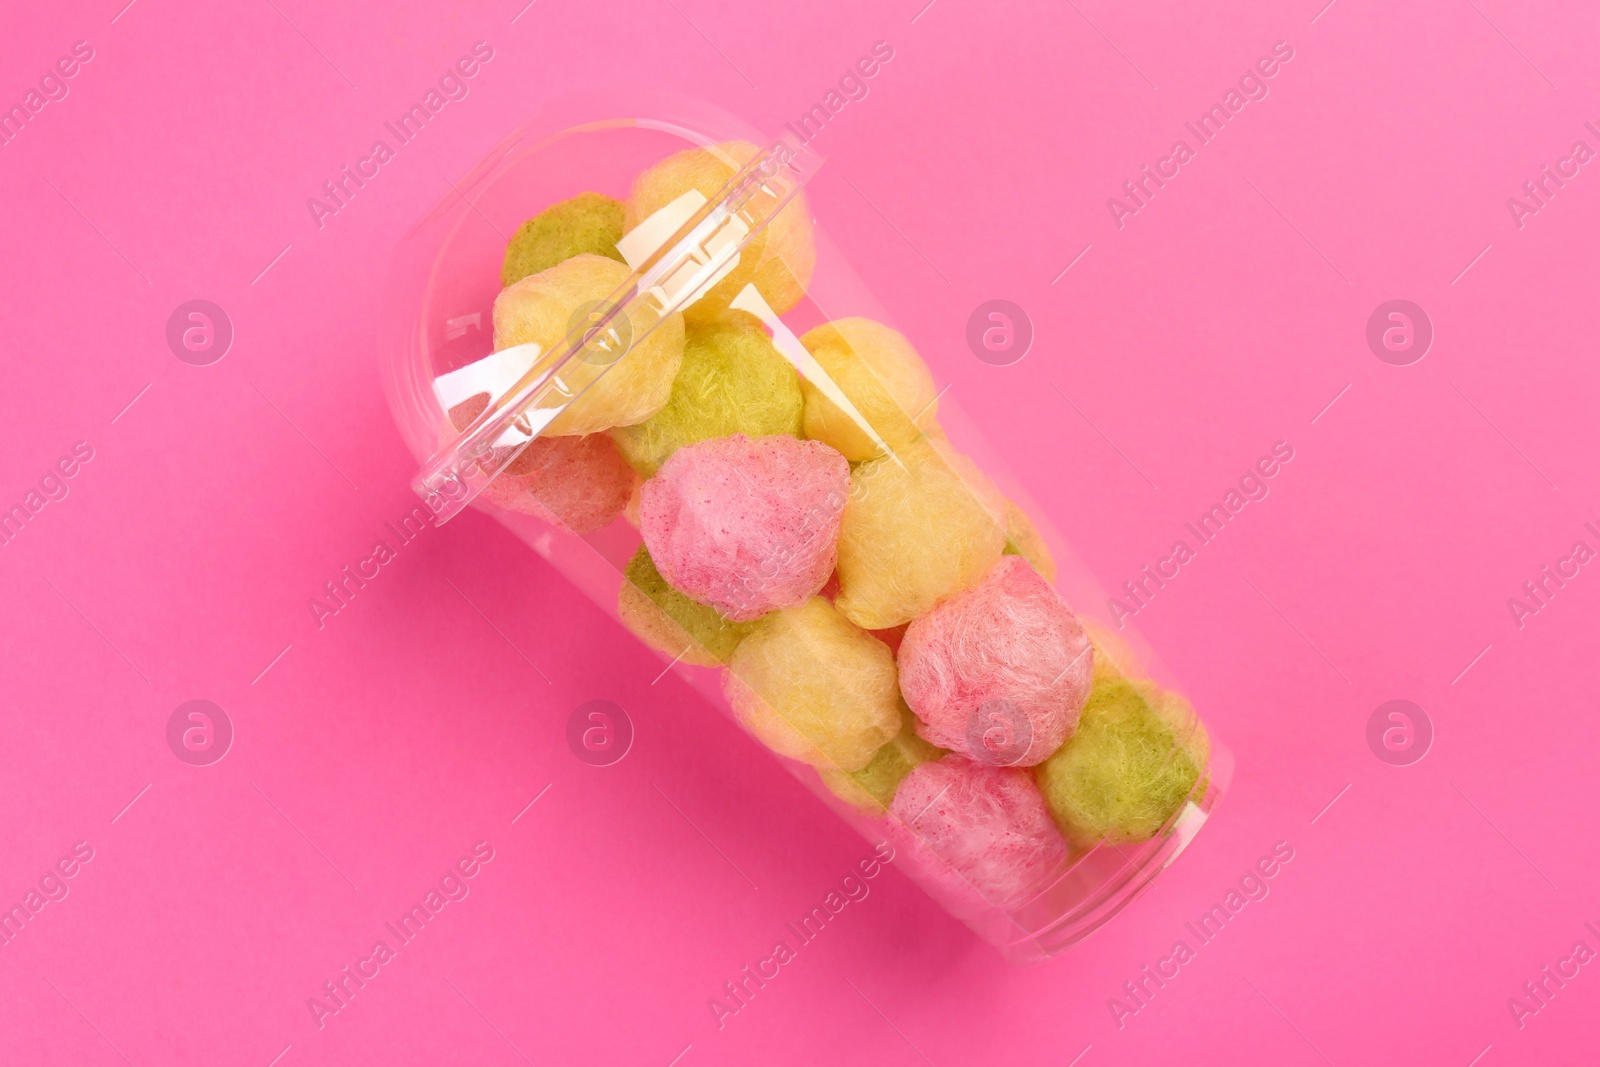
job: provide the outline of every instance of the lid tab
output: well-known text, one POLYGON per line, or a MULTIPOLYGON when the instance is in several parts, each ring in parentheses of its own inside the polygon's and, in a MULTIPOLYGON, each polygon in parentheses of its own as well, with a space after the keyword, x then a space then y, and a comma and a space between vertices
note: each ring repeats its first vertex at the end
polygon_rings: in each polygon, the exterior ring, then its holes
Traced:
POLYGON ((789 133, 758 154, 709 201, 699 192, 685 193, 622 238, 618 246, 633 272, 608 298, 597 302, 559 344, 542 353, 536 345, 517 346, 517 356, 491 355, 493 375, 457 377, 468 367, 437 378, 435 391, 448 411, 448 398, 476 385, 473 395, 486 391, 483 385, 503 386, 515 366, 528 368, 500 393, 493 392, 485 411, 426 462, 411 484, 441 524, 457 514, 545 428, 664 320, 704 294, 737 266, 740 253, 798 193, 822 163, 820 155, 789 133))

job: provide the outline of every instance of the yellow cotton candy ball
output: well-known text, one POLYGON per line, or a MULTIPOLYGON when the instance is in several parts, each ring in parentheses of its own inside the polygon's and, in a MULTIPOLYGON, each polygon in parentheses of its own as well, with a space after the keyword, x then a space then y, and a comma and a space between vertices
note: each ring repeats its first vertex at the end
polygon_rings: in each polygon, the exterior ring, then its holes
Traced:
POLYGON ((978 582, 1002 553, 1005 543, 1005 498, 971 461, 940 440, 923 439, 890 455, 858 465, 852 472, 851 495, 844 509, 838 546, 839 610, 854 623, 868 629, 883 629, 903 624, 927 612, 935 603, 978 582))
POLYGON ((594 192, 586 192, 551 206, 525 222, 508 242, 502 268, 502 284, 507 286, 582 253, 596 254, 622 262, 617 243, 624 231, 624 203, 594 192))
POLYGON ((1051 757, 1034 769, 1038 784, 1060 829, 1076 847, 1087 848, 1102 840, 1118 845, 1146 840, 1159 833, 1192 794, 1209 757, 1209 742, 1203 728, 1184 699, 1147 681, 1130 679, 1112 671, 1097 677, 1074 734, 1051 757))
POLYGON ((829 767, 819 770, 821 780, 837 797, 858 808, 880 814, 890 807, 900 782, 918 765, 941 757, 946 752, 917 736, 911 712, 903 709, 901 732, 880 748, 863 770, 851 772, 829 767))
POLYGON ((874 458, 883 452, 861 420, 892 450, 908 445, 924 433, 936 433, 936 388, 930 372, 908 340, 900 333, 871 319, 856 317, 837 320, 812 329, 799 339, 854 410, 859 420, 835 403, 818 381, 808 379, 804 384, 806 437, 828 443, 854 463, 874 458))
POLYGON ((1008 500, 1006 506, 1006 527, 1007 539, 1004 553, 1023 556, 1046 581, 1053 584, 1057 575, 1057 566, 1046 543, 1027 515, 1015 503, 1008 500))
POLYGON ((640 546, 626 568, 618 600, 619 615, 624 624, 648 645, 693 665, 716 666, 726 662, 755 624, 732 622, 710 607, 694 601, 672 587, 659 572, 644 545, 640 546))
MULTIPOLYGON (((739 263, 729 274, 683 311, 691 321, 717 317, 745 285, 752 282, 773 310, 780 313, 792 308, 803 296, 814 268, 816 256, 813 230, 803 193, 798 193, 740 253, 739 263)), ((692 188, 712 201, 736 173, 762 151, 751 143, 734 141, 706 148, 691 148, 673 154, 640 174, 635 180, 627 206, 626 227, 629 231, 692 188)), ((752 206, 761 216, 770 211, 771 197, 760 193, 752 206)))
POLYGON ((798 436, 801 428, 802 400, 797 372, 775 347, 758 319, 745 312, 731 311, 714 321, 687 324, 683 361, 665 407, 643 423, 614 429, 611 434, 625 457, 642 476, 650 477, 677 448, 708 439, 740 433, 753 437, 781 434, 798 436))
POLYGON ((825 598, 815 597, 799 605, 764 616, 734 652, 724 677, 724 691, 738 719, 762 742, 779 754, 817 766, 857 772, 868 765, 880 748, 903 728, 893 655, 885 644, 848 622, 825 598))
MULTIPOLYGON (((495 350, 535 342, 546 354, 561 345, 572 329, 583 323, 581 312, 592 304, 609 299, 627 281, 630 271, 624 264, 594 254, 581 254, 504 288, 495 301, 493 312, 495 350)), ((617 426, 643 422, 665 405, 683 356, 684 332, 682 316, 673 313, 642 339, 637 338, 614 365, 589 364, 596 370, 604 369, 604 374, 553 421, 545 433, 552 436, 589 434, 617 426)), ((596 359, 592 349, 578 359, 596 359)))

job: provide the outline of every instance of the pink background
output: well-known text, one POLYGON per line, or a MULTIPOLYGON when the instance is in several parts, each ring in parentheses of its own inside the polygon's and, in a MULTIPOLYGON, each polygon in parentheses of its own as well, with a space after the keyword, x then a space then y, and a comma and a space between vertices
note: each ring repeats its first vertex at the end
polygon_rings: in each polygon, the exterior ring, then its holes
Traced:
POLYGON ((1522 0, 1224 2, 1222 6, 934 2, 742 5, 693 0, 353 4, 105 2, 13 13, 0 40, 0 103, 16 102, 79 39, 95 56, 0 154, 6 216, 0 500, 9 508, 80 439, 95 455, 1 553, 0 903, 18 900, 80 839, 95 856, 0 954, 4 1064, 770 1064, 1567 1063, 1594 1058, 1600 967, 1589 965, 1519 1030, 1506 1002, 1600 923, 1592 666, 1600 582, 1588 566, 1519 631, 1505 601, 1600 521, 1594 344, 1600 179, 1589 165, 1519 230, 1505 202, 1600 120, 1599 12, 1522 0), (1296 459, 1137 619, 1238 762, 1232 793, 1190 851, 1114 923, 1046 967, 1012 969, 891 869, 720 1031, 705 1003, 827 892, 869 848, 693 693, 537 557, 481 513, 426 532, 319 632, 305 602, 409 508, 412 469, 378 386, 384 270, 397 238, 508 130, 555 93, 631 82, 710 99, 770 131, 805 111, 878 39, 896 55, 815 142, 830 159, 811 194, 816 214, 1072 545, 1109 587, 1153 561, 1276 440, 1292 443, 1296 459), (496 52, 470 88, 319 231, 304 204, 479 39, 496 52), (1280 39, 1295 55, 1225 131, 1119 231, 1105 202, 1280 39), (305 1004, 480 839, 495 856, 425 931, 320 1030, 305 1004), (1213 943, 1120 1029, 1106 1004, 1279 840, 1295 857, 1213 943), (563 741, 570 710, 599 697, 631 712, 637 741, 615 767, 580 764, 563 741), (1368 315, 1393 297, 1420 303, 1437 329, 1427 358, 1407 368, 1380 363, 1363 340, 1368 315), (164 740, 172 709, 194 697, 218 702, 237 730, 227 758, 207 768, 179 763, 164 740), (962 339, 971 309, 996 297, 1026 308, 1038 338, 1015 366, 980 363, 962 339), (1420 764, 1391 768, 1367 749, 1367 716, 1392 697, 1420 703, 1437 734, 1420 764), (164 341, 168 314, 193 297, 225 307, 237 336, 220 363, 186 366, 164 341))

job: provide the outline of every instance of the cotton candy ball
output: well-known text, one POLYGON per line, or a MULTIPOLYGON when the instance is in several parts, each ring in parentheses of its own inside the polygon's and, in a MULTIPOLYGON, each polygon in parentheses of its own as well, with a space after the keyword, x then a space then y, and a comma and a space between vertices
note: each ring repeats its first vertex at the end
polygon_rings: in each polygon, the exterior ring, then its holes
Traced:
MULTIPOLYGON (((673 313, 648 333, 633 337, 631 324, 623 326, 633 343, 614 363, 606 365, 602 351, 588 347, 575 358, 584 365, 563 370, 562 377, 573 389, 593 381, 543 432, 547 435, 580 435, 644 421, 665 406, 682 359, 684 335, 682 317, 673 313)), ((503 290, 495 300, 493 312, 495 350, 528 343, 541 345, 541 358, 553 355, 573 330, 586 324, 584 312, 614 296, 631 274, 625 265, 595 254, 581 254, 519 281, 503 290)))
POLYGON ((856 772, 868 766, 879 749, 902 729, 902 714, 892 655, 884 645, 849 622, 825 600, 817 596, 797 606, 780 610, 760 620, 736 648, 724 677, 724 692, 741 724, 778 754, 816 766, 856 772))
POLYGON ((858 771, 847 771, 829 767, 822 768, 819 773, 824 784, 839 798, 862 810, 879 813, 889 808, 900 782, 919 764, 941 757, 945 752, 916 735, 913 715, 903 710, 901 732, 881 747, 865 767, 858 771))
POLYGON ((979 764, 953 753, 935 762, 922 763, 907 775, 894 796, 887 833, 896 850, 906 852, 934 881, 939 893, 957 913, 969 918, 989 907, 1014 908, 1026 902, 1064 869, 1069 852, 1027 770, 979 764))
MULTIPOLYGON (((713 318, 720 314, 747 284, 752 282, 770 307, 779 314, 792 308, 803 296, 814 268, 816 256, 813 230, 803 193, 797 193, 739 253, 740 260, 733 270, 683 312, 691 321, 713 318)), ((713 201, 738 171, 762 151, 748 142, 733 141, 706 148, 690 148, 669 156, 636 177, 626 209, 626 228, 629 232, 650 216, 692 189, 713 201)), ((751 210, 764 218, 771 212, 776 199, 763 191, 751 202, 751 210)))
POLYGON ((1088 848, 1102 839, 1115 845, 1148 840, 1160 831, 1191 796, 1209 757, 1209 743, 1204 730, 1185 700, 1146 681, 1132 679, 1112 670, 1097 678, 1073 736, 1035 771, 1039 785, 1061 830, 1075 846, 1088 848))
POLYGON ((1013 502, 1008 500, 1006 514, 1007 543, 1004 550, 1006 554, 1018 555, 1026 559, 1047 582, 1054 583, 1057 576, 1057 566, 1046 543, 1025 512, 1013 502))
POLYGON ((910 624, 897 656, 902 694, 922 722, 919 732, 927 740, 985 763, 1007 766, 1031 766, 1044 760, 1071 734, 1091 687, 1093 656, 1088 636, 1059 594, 1021 557, 1004 555, 978 584, 945 601, 910 624))
POLYGON ((856 317, 837 320, 811 329, 800 339, 831 383, 856 410, 853 415, 838 405, 823 386, 822 379, 808 378, 805 384, 805 436, 831 444, 854 463, 882 455, 885 444, 890 451, 910 444, 925 432, 936 432, 936 390, 931 373, 904 335, 874 320, 856 317))
POLYGON ((708 322, 687 325, 683 360, 665 407, 640 424, 616 428, 611 432, 629 462, 645 477, 652 475, 676 448, 703 440, 739 433, 753 436, 800 433, 803 404, 797 372, 779 353, 756 317, 735 310, 708 322))
POLYGON ((858 465, 852 475, 851 497, 845 509, 839 540, 840 611, 866 629, 882 629, 906 623, 931 609, 938 601, 978 582, 1001 554, 1005 543, 1004 498, 969 459, 955 452, 943 441, 923 439, 890 455, 858 465))
POLYGON ((626 567, 618 601, 619 614, 624 624, 651 647, 693 665, 714 666, 726 663, 754 624, 731 622, 711 608, 692 600, 671 587, 658 571, 645 546, 641 545, 626 567))
MULTIPOLYGON (((507 510, 534 516, 575 534, 584 535, 608 526, 624 509, 639 480, 610 439, 604 433, 578 437, 535 437, 483 487, 482 498, 507 510)), ((480 395, 456 407, 449 414, 458 432, 468 426, 487 406, 488 398, 480 395)))
POLYGON ((625 208, 622 202, 594 192, 584 192, 573 198, 556 203, 525 222, 512 237, 507 246, 502 267, 502 285, 507 286, 580 254, 594 254, 622 262, 616 243, 624 233, 625 208))
POLYGON ((641 532, 657 568, 675 588, 735 621, 750 621, 774 609, 798 604, 820 592, 834 568, 840 519, 849 488, 849 468, 843 457, 826 445, 785 436, 750 438, 737 434, 679 448, 641 490, 641 532))
POLYGON ((605 434, 596 434, 579 437, 536 437, 483 491, 484 498, 509 510, 535 515, 580 536, 608 526, 624 509, 637 478, 605 434))

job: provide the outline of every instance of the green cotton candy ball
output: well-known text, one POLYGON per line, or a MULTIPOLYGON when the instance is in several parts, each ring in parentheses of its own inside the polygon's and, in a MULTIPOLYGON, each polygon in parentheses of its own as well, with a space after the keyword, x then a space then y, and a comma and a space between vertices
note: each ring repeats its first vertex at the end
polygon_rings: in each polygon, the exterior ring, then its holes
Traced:
POLYGON ((917 736, 911 712, 902 708, 903 724, 902 731, 879 750, 864 769, 849 772, 834 768, 824 768, 819 772, 824 784, 837 796, 856 807, 873 812, 882 812, 888 809, 901 782, 913 769, 923 763, 940 758, 946 752, 917 736))
POLYGON ((1151 684, 1108 671, 1097 677, 1074 734, 1034 772, 1041 790, 1060 829, 1075 847, 1088 848, 1102 840, 1118 845, 1146 840, 1157 834, 1192 794, 1207 759, 1209 746, 1203 729, 1184 700, 1151 684))
POLYGON ((744 312, 732 311, 708 323, 687 327, 683 361, 665 407, 638 425, 613 428, 612 435, 623 454, 640 474, 650 477, 677 448, 710 439, 741 433, 753 438, 778 434, 798 436, 802 428, 804 403, 796 370, 776 349, 757 318, 744 312))
POLYGON ((617 248, 617 241, 624 235, 624 203, 593 192, 585 192, 549 207, 524 223, 508 242, 502 269, 502 284, 507 286, 583 253, 597 254, 622 263, 623 257, 617 248))
POLYGON ((619 615, 630 630, 652 647, 694 665, 715 666, 726 662, 756 623, 732 623, 712 608, 694 601, 672 587, 659 572, 645 546, 641 544, 626 568, 619 596, 619 615))

